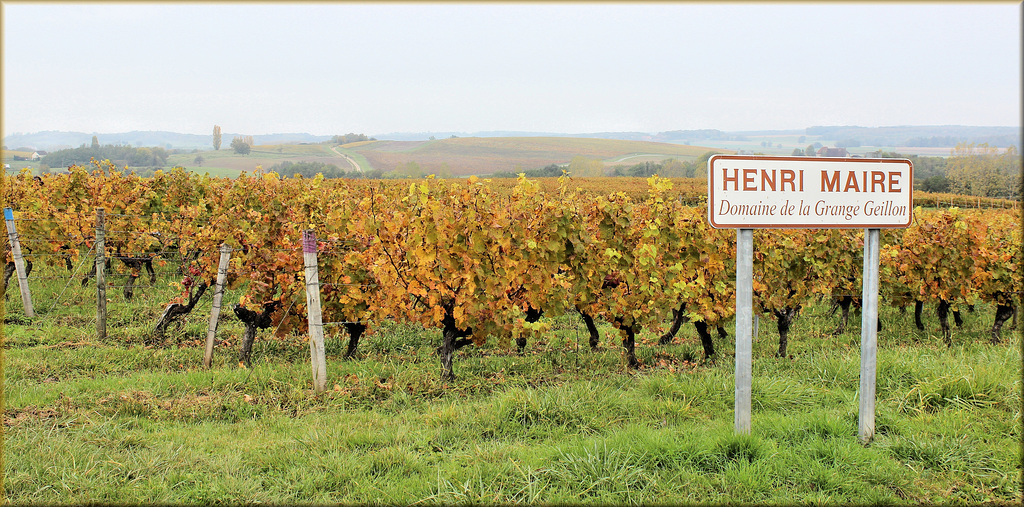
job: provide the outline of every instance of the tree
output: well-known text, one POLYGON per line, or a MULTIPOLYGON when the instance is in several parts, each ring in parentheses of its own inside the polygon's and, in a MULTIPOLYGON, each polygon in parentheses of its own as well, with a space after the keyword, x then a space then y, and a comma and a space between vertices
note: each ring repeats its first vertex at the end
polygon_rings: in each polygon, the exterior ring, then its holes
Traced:
POLYGON ((251 146, 241 137, 236 137, 232 141, 230 145, 233 150, 238 154, 244 155, 248 155, 251 150, 251 146))
POLYGON ((213 131, 213 146, 215 150, 219 150, 222 140, 221 127, 215 124, 213 131))
POLYGON ((813 145, 809 145, 805 150, 805 155, 809 157, 816 156, 816 150, 813 145))
POLYGON ((668 178, 673 177, 687 177, 687 169, 686 164, 677 159, 673 158, 662 162, 660 170, 658 171, 660 176, 668 178))
POLYGON ((794 149, 791 155, 794 156, 803 156, 805 155, 805 151, 800 149, 801 148, 794 148, 794 149))
POLYGON ((437 178, 447 179, 453 177, 453 174, 447 162, 442 162, 440 168, 437 170, 436 175, 437 178))
POLYGON ((920 190, 927 192, 941 193, 945 193, 949 192, 949 180, 945 176, 937 174, 924 179, 921 185, 920 190))
POLYGON ((194 163, 201 167, 203 162, 204 162, 204 157, 203 159, 202 155, 197 155, 194 160, 194 163))
POLYGON ((367 141, 370 140, 374 140, 373 138, 369 138, 364 134, 349 133, 344 135, 336 135, 332 137, 331 141, 333 144, 342 145, 357 142, 367 141))
POLYGON ((403 177, 416 179, 417 178, 423 178, 423 171, 418 163, 414 161, 410 161, 404 165, 398 168, 398 173, 403 177))
POLYGON ((604 176, 604 166, 602 160, 592 159, 582 156, 576 156, 571 161, 569 165, 569 172, 572 176, 581 177, 589 177, 604 176))
POLYGON ((98 149, 100 146, 98 141, 98 137, 94 135, 93 137, 92 135, 91 147, 94 149, 98 149))
POLYGON ((163 148, 159 147, 145 148, 133 148, 129 146, 106 145, 94 149, 84 142, 80 148, 57 150, 49 153, 41 159, 40 163, 53 167, 67 167, 74 164, 81 165, 88 165, 92 159, 101 160, 108 160, 119 166, 144 167, 165 166, 169 153, 163 148))
POLYGON ((1015 196, 1019 187, 1020 156, 1015 147, 1011 146, 1001 154, 998 148, 987 144, 959 143, 952 151, 951 156, 947 159, 946 168, 950 191, 965 195, 995 197, 1015 196))

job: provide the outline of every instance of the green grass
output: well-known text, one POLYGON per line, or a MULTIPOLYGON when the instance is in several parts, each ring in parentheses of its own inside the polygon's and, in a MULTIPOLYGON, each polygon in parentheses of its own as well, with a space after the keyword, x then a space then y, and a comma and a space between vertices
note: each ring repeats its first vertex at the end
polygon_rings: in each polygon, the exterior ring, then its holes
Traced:
MULTIPOLYGON (((327 327, 328 392, 313 393, 307 342, 299 335, 275 340, 265 331, 255 344, 252 368, 238 368, 236 358, 242 325, 229 317, 222 323, 212 369, 201 367, 209 298, 156 346, 145 342, 169 292, 165 280, 139 290, 132 302, 110 289, 107 339, 95 338, 94 288, 58 279, 59 270, 36 266, 32 288, 38 317, 25 319, 14 287, 6 304, 4 485, 11 504, 154 503, 704 504, 711 503, 794 504, 1019 504, 1021 497, 1021 359, 1019 334, 1006 332, 1003 345, 986 344, 993 309, 981 304, 954 333, 954 347, 944 347, 932 316, 924 333, 913 328, 913 317, 882 306, 875 441, 866 447, 857 442, 859 326, 835 338, 830 333, 837 323, 825 304, 811 304, 796 320, 790 336, 791 359, 772 358, 777 338, 772 321, 762 320, 754 349, 753 418, 751 435, 733 435, 733 342, 718 342, 718 363, 704 364, 692 326, 684 327, 674 345, 656 347, 656 333, 643 333, 637 354, 645 366, 635 373, 625 369, 613 328, 602 325, 602 351, 589 352, 582 324, 570 316, 554 319, 552 329, 520 355, 495 343, 458 353, 455 382, 442 383, 436 355, 439 332, 385 321, 364 338, 358 360, 342 361, 346 337, 327 327)), ((228 290, 227 302, 241 294, 228 290)))

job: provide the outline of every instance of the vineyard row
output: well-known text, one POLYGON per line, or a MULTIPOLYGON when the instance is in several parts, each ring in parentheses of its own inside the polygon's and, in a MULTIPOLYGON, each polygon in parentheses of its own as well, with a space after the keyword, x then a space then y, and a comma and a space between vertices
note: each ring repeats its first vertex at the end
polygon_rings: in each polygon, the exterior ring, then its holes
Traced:
MULTIPOLYGON (((19 234, 32 240, 24 252, 26 260, 70 266, 80 264, 82 254, 96 248, 96 208, 103 208, 105 229, 120 232, 104 238, 104 253, 134 272, 179 255, 182 293, 167 304, 190 309, 218 277, 221 245, 231 248, 230 264, 224 271, 226 286, 243 291, 233 310, 244 323, 249 345, 259 329, 273 327, 283 334, 307 325, 302 233, 308 230, 316 234, 323 321, 345 323, 352 335, 350 353, 365 327, 381 320, 412 322, 442 330, 441 355, 445 376, 452 376, 451 358, 457 348, 493 338, 515 340, 522 347, 530 335, 547 331, 546 317, 575 312, 613 324, 621 332, 628 363, 635 367, 634 341, 640 329, 665 322, 693 321, 701 334, 706 356, 715 355, 708 329, 717 328, 734 313, 736 232, 709 228, 704 205, 688 205, 670 180, 650 177, 644 193, 580 191, 570 178, 560 178, 556 187, 521 178, 512 186, 498 186, 483 180, 427 180, 405 183, 286 178, 260 172, 224 180, 174 170, 145 179, 98 162, 92 169, 74 166, 65 174, 4 178, 4 206, 13 208, 19 234)), ((917 208, 910 228, 882 231, 881 296, 895 306, 937 304, 947 344, 951 339, 944 313, 984 300, 997 306, 993 340, 1021 298, 1021 217, 1018 209, 963 210, 955 208, 933 210, 917 208)), ((779 355, 786 355, 786 331, 793 316, 813 297, 851 296, 861 292, 863 230, 756 230, 754 236, 754 310, 777 320, 780 333, 779 355)))

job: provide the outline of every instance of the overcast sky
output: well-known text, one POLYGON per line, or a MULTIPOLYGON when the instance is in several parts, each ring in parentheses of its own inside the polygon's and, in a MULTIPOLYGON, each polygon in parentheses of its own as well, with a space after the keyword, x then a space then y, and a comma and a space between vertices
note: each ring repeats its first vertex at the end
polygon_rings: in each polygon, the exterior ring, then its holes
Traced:
POLYGON ((1021 122, 1021 6, 1017 3, 803 3, 495 4, 491 3, 127 4, 45 4, 3 3, 3 134, 56 130, 110 133, 144 129, 206 134, 217 124, 226 132, 253 134, 300 132, 319 134, 505 130, 572 133, 623 131, 800 129, 816 125, 943 125, 1018 126, 1021 122))

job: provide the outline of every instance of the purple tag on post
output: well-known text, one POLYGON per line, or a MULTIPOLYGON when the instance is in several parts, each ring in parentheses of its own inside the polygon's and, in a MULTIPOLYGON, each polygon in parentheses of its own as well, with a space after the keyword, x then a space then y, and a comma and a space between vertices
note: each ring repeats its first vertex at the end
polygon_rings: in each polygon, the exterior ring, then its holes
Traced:
POLYGON ((303 232, 302 242, 303 248, 303 253, 317 253, 317 243, 315 233, 313 230, 307 230, 303 232))

